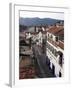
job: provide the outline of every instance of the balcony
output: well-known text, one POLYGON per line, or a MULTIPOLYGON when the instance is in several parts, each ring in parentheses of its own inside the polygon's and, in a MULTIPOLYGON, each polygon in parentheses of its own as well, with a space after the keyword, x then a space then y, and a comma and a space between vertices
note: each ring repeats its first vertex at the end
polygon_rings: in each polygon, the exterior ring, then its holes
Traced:
POLYGON ((50 38, 48 38, 48 41, 53 45, 56 47, 61 47, 59 48, 64 49, 64 43, 59 40, 58 42, 54 41, 50 38))

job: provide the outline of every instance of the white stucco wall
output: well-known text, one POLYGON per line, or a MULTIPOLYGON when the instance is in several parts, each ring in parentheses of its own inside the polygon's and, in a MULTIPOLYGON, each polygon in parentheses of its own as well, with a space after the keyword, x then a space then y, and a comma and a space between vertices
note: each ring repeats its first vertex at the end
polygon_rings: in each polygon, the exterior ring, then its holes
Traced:
POLYGON ((48 57, 50 60, 50 66, 52 70, 52 63, 55 67, 55 74, 58 78, 59 76, 59 72, 61 71, 63 77, 63 72, 64 72, 62 67, 58 64, 58 60, 57 59, 59 58, 54 58, 53 56, 48 49, 47 49, 46 53, 48 57))

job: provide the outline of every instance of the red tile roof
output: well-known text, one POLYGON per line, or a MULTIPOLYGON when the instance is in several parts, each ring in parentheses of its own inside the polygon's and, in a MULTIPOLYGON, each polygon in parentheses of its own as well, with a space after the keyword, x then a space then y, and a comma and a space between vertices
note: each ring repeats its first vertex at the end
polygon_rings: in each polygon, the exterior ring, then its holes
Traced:
POLYGON ((62 29, 64 29, 63 26, 58 27, 54 26, 48 30, 48 32, 53 34, 56 35, 60 33, 60 34, 63 33, 64 30, 62 29))
POLYGON ((60 36, 60 35, 64 35, 64 29, 62 29, 56 33, 55 34, 55 35, 60 36))

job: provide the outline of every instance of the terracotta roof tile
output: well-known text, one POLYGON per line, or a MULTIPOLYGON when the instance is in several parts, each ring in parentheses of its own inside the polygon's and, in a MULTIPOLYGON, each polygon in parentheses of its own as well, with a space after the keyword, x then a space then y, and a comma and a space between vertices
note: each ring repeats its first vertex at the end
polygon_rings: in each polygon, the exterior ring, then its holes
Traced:
POLYGON ((61 30, 55 33, 55 35, 60 36, 60 35, 64 35, 64 29, 61 29, 61 30))
POLYGON ((56 35, 56 34, 62 30, 63 30, 63 26, 58 27, 54 26, 48 30, 48 32, 56 35))

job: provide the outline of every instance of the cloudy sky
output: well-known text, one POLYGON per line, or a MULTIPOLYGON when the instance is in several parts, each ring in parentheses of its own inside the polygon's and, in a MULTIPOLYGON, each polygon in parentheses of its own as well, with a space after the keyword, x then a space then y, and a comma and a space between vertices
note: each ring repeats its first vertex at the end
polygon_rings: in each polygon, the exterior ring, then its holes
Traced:
POLYGON ((37 12, 25 11, 20 11, 20 17, 27 18, 32 18, 36 17, 43 18, 50 18, 57 19, 64 20, 64 13, 60 13, 52 12, 37 12))

